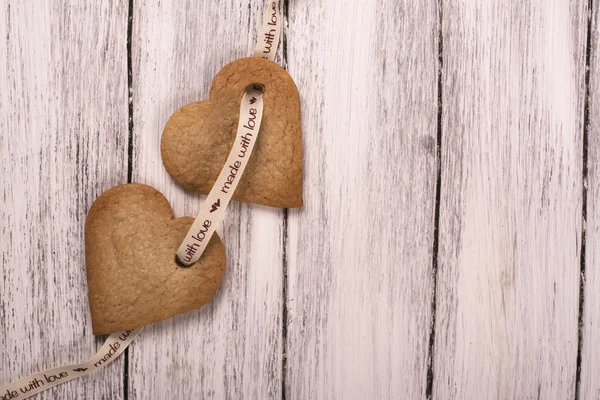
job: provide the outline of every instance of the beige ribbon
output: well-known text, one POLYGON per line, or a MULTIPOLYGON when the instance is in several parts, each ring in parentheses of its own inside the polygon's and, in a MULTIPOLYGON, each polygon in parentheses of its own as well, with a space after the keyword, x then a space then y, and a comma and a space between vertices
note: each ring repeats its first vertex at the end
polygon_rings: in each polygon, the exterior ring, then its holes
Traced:
POLYGON ((89 360, 81 364, 70 365, 47 370, 24 378, 20 380, 0 388, 0 400, 24 399, 61 384, 92 373, 109 364, 119 357, 137 336, 142 328, 111 334, 98 353, 89 360))
POLYGON ((262 57, 274 61, 276 55, 280 37, 282 31, 281 27, 282 21, 279 1, 272 1, 264 12, 262 23, 258 30, 257 43, 254 52, 254 57, 262 57))
MULTIPOLYGON (((187 266, 198 260, 219 223, 241 177, 249 159, 258 135, 261 123, 263 109, 262 88, 256 84, 246 89, 241 101, 240 118, 236 140, 224 168, 202 207, 199 216, 195 221, 179 250, 176 256, 187 266)), ((34 374, 0 388, 0 400, 24 399, 61 384, 92 373, 107 365, 119 357, 138 335, 142 328, 111 334, 98 353, 84 363, 54 368, 34 374)), ((281 14, 278 0, 269 3, 259 30, 254 56, 274 60, 277 50, 281 33, 281 14)))

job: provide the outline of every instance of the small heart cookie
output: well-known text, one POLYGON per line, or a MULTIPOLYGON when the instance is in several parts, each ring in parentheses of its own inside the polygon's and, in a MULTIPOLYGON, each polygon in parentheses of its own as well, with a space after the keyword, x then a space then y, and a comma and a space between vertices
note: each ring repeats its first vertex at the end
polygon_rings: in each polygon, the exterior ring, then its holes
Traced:
POLYGON ((161 152, 164 165, 169 174, 186 189, 203 194, 209 193, 226 161, 227 157, 235 139, 239 116, 240 102, 245 89, 251 84, 258 83, 264 86, 264 112, 259 136, 247 167, 233 196, 233 200, 283 208, 302 207, 302 142, 299 94, 294 82, 286 71, 276 63, 261 58, 253 57, 234 61, 223 68, 213 80, 210 93, 210 100, 197 102, 182 107, 171 116, 165 127, 161 143, 161 152))
POLYGON ((225 248, 217 234, 213 235, 200 261, 189 268, 182 268, 176 262, 176 251, 193 223, 193 217, 173 219, 171 206, 162 194, 149 186, 138 184, 129 184, 115 187, 101 195, 94 203, 88 215, 85 228, 86 262, 90 307, 94 335, 107 334, 145 326, 198 308, 205 304, 214 296, 221 282, 226 266, 225 248))

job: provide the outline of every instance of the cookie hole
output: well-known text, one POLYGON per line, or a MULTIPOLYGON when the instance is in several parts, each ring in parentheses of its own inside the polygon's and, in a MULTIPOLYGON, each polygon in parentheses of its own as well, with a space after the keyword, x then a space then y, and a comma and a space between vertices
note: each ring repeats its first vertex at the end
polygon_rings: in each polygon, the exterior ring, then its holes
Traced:
POLYGON ((175 255, 175 263, 181 268, 187 269, 192 267, 193 265, 193 264, 189 266, 186 265, 180 261, 177 255, 175 255))
POLYGON ((258 91, 264 94, 266 90, 265 86, 263 84, 256 82, 255 82, 248 85, 241 94, 240 98, 247 90, 253 90, 258 91))

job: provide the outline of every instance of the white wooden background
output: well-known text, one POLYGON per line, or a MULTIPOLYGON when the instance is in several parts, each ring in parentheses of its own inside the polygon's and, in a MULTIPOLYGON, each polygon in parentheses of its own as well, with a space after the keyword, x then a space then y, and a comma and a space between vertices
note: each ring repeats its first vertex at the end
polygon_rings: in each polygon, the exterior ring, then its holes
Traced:
MULTIPOLYGON (((234 203, 221 232, 230 258, 225 279, 214 301, 199 311, 146 328, 127 353, 104 371, 38 395, 39 399, 473 399, 600 399, 600 188, 600 5, 598 0, 383 0, 286 0, 285 35, 280 60, 298 84, 302 100, 304 147, 304 209, 287 211, 234 203)), ((53 0, 0 0, 0 253, 0 385, 45 368, 83 360, 92 355, 105 338, 93 338, 87 305, 83 239, 84 218, 95 198, 109 187, 130 181, 148 183, 165 193, 178 216, 196 214, 202 199, 177 187, 162 167, 159 150, 160 133, 170 113, 186 103, 207 98, 211 78, 228 62, 250 54, 263 1, 53 0)))

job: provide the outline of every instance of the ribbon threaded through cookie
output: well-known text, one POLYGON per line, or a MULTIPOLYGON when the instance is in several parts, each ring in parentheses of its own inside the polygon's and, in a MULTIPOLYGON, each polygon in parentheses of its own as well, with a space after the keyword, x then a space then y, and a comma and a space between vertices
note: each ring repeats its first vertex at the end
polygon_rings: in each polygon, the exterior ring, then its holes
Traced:
POLYGON ((177 259, 184 265, 189 267, 199 260, 221 220, 246 167, 258 136, 261 124, 263 111, 263 97, 262 88, 252 84, 245 92, 242 98, 240 110, 240 116, 236 138, 225 165, 202 206, 198 216, 184 239, 177 252, 177 259))
MULTIPOLYGON (((207 197, 193 225, 184 239, 177 252, 177 260, 188 268, 200 259, 209 241, 223 217, 226 208, 230 201, 244 171, 254 147, 259 132, 262 119, 263 106, 262 89, 255 85, 246 89, 241 103, 240 116, 236 138, 225 165, 207 197)), ((272 1, 264 12, 262 25, 259 29, 254 55, 274 61, 281 33, 281 15, 278 1, 272 1)))
MULTIPOLYGON (((195 240, 189 235, 204 234, 203 247, 198 247, 187 265, 192 264, 199 259, 216 227, 222 218, 224 211, 234 192, 252 151, 261 124, 263 107, 262 92, 258 87, 249 87, 242 96, 238 134, 233 148, 222 172, 202 207, 200 214, 182 245, 183 251, 180 261, 184 263, 187 253, 187 242, 195 240), (203 219, 207 212, 213 218, 203 219)), ((143 328, 129 330, 111 334, 97 354, 83 363, 54 368, 37 373, 0 387, 0 400, 24 399, 74 379, 88 375, 107 365, 120 356, 139 334, 143 328)), ((281 34, 281 11, 278 0, 268 3, 258 35, 254 56, 268 59, 273 62, 277 51, 281 34)))

